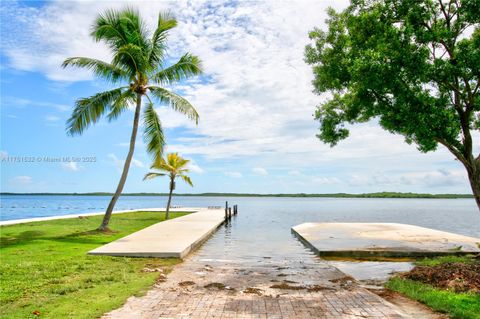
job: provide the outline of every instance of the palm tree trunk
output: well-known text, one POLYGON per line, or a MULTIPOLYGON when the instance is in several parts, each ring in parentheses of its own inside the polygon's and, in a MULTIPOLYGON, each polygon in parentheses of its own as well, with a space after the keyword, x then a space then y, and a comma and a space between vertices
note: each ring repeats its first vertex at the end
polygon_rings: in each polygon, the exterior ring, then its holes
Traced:
POLYGON ((113 209, 122 191, 126 181, 129 169, 134 152, 136 137, 138 129, 140 113, 141 107, 142 95, 137 92, 137 99, 132 132, 131 135, 129 150, 124 164, 123 171, 116 190, 108 206, 106 211, 102 222, 98 229, 99 230, 104 231, 108 229, 108 225, 110 220, 113 209))
POLYGON ((169 218, 169 213, 171 202, 172 194, 175 187, 174 180, 174 178, 171 178, 170 185, 169 196, 166 209, 166 218, 164 219, 168 220, 169 218))

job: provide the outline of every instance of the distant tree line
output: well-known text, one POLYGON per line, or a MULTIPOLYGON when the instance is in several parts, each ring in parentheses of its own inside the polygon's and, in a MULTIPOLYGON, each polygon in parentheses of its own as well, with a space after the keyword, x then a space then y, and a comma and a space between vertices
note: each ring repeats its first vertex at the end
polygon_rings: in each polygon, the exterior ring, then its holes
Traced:
MULTIPOLYGON (((174 196, 211 197, 284 197, 307 198, 423 198, 446 199, 473 198, 473 194, 439 194, 417 193, 413 193, 409 192, 405 193, 399 192, 377 192, 373 193, 352 194, 346 193, 318 194, 296 193, 298 194, 266 194, 244 193, 199 193, 195 194, 189 193, 175 193, 174 196)), ((104 192, 74 193, 16 193, 2 192, 0 195, 25 195, 46 196, 50 195, 63 196, 112 196, 112 193, 104 192)), ((152 193, 141 192, 137 193, 125 193, 120 196, 169 196, 169 193, 152 193)))

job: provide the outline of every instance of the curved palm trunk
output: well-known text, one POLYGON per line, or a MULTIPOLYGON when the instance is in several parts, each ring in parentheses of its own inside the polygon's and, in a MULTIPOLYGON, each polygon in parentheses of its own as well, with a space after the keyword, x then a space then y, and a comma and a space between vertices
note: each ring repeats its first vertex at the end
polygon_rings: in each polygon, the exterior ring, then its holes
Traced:
POLYGON ((106 211, 102 222, 98 229, 99 230, 104 231, 108 229, 108 225, 110 220, 113 209, 122 191, 127 178, 128 173, 131 162, 134 152, 136 137, 138 129, 142 98, 141 94, 137 94, 137 99, 132 132, 131 135, 129 150, 124 164, 123 171, 116 190, 108 206, 106 211))
POLYGON ((169 196, 166 209, 166 220, 170 219, 169 218, 169 213, 171 202, 172 194, 175 187, 174 177, 171 177, 170 184, 169 196))

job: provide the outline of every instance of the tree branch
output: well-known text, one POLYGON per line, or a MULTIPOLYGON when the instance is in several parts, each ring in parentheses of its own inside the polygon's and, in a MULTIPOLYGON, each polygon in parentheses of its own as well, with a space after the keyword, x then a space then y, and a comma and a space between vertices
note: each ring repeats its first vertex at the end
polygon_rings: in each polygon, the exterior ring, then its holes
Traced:
POLYGON ((469 167, 470 165, 461 152, 451 144, 446 141, 446 140, 439 138, 435 138, 436 141, 444 146, 460 161, 461 161, 464 166, 469 167))

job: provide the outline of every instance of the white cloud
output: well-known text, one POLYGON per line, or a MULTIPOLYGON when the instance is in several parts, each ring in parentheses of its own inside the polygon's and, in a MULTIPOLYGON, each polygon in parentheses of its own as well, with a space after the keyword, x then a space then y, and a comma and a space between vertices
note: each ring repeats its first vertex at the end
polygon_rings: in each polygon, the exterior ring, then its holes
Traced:
POLYGON ((455 169, 451 170, 439 169, 438 170, 422 171, 414 171, 397 173, 389 172, 376 172, 366 175, 353 175, 348 179, 347 183, 352 186, 363 187, 367 185, 380 187, 394 189, 400 186, 409 186, 424 187, 425 189, 450 187, 456 185, 464 185, 467 180, 467 176, 465 170, 455 169))
POLYGON ((31 176, 17 176, 10 179, 10 181, 11 185, 16 186, 24 186, 29 185, 31 184, 33 180, 31 176))
POLYGON ((81 167, 79 166, 77 162, 73 162, 71 161, 69 162, 62 162, 61 164, 61 168, 67 171, 71 171, 76 172, 74 171, 79 171, 81 167))
MULTIPOLYGON (((115 154, 111 153, 109 154, 108 155, 109 160, 110 159, 112 163, 117 169, 120 173, 123 169, 123 167, 125 162, 124 160, 120 160, 115 154)), ((129 167, 145 168, 147 167, 142 161, 135 158, 133 158, 131 162, 131 166, 129 167)))
POLYGON ((292 176, 302 176, 303 174, 298 170, 291 170, 287 172, 289 173, 288 174, 292 176))
POLYGON ((268 174, 267 170, 261 167, 256 167, 252 169, 252 172, 257 175, 261 175, 264 176, 268 175, 268 174))
POLYGON ((244 176, 239 172, 225 172, 225 175, 229 177, 236 178, 241 178, 244 176))
POLYGON ((145 168, 146 166, 143 162, 137 159, 133 158, 131 163, 132 163, 133 166, 140 168, 145 168))
POLYGON ((11 96, 7 96, 2 102, 3 102, 3 106, 14 106, 22 108, 25 107, 29 106, 42 107, 47 107, 55 109, 62 112, 65 112, 71 109, 71 106, 66 105, 47 102, 38 101, 15 97, 11 96))
MULTIPOLYGON (((309 42, 307 34, 315 26, 324 26, 327 5, 343 9, 349 2, 345 1, 290 1, 236 2, 229 6, 222 2, 149 2, 136 1, 129 4, 138 7, 150 26, 154 25, 157 12, 166 8, 172 9, 179 21, 178 27, 171 33, 169 53, 177 57, 186 51, 199 55, 204 64, 205 76, 202 81, 195 79, 172 87, 193 103, 201 115, 198 127, 183 116, 165 108, 157 108, 165 129, 184 128, 188 134, 169 142, 169 149, 188 155, 194 155, 210 160, 243 161, 246 170, 255 166, 289 170, 289 178, 306 179, 311 167, 327 167, 345 172, 340 182, 325 176, 310 178, 310 183, 327 184, 344 183, 350 185, 406 185, 412 182, 437 185, 451 181, 465 185, 466 180, 458 176, 443 176, 437 171, 431 171, 431 167, 448 166, 449 172, 461 167, 444 148, 426 155, 419 153, 413 145, 407 145, 401 136, 387 133, 374 121, 352 127, 350 137, 332 149, 315 138, 319 124, 312 118, 313 108, 325 99, 313 94, 311 82, 313 78, 311 69, 303 60, 304 47, 309 42), (388 173, 392 167, 415 173, 388 173)), ((104 9, 125 7, 126 2, 51 1, 38 9, 15 5, 5 8, 8 33, 14 35, 2 40, 3 50, 13 68, 41 72, 51 79, 62 81, 72 81, 92 79, 90 74, 76 70, 62 70, 59 66, 66 57, 84 55, 105 59, 109 58, 108 49, 89 39, 89 28, 95 16, 104 9)), ((120 170, 124 161, 109 156, 120 170)), ((240 172, 226 172, 234 177, 242 177, 240 172)), ((16 101, 17 105, 33 103, 31 101, 16 101)), ((474 133, 477 142, 480 134, 474 133)))
POLYGON ((0 153, 0 160, 2 160, 8 158, 8 152, 6 151, 1 150, 0 153))
POLYGON ((200 173, 204 173, 204 169, 203 169, 194 161, 192 159, 188 165, 188 169, 192 172, 202 174, 200 173))
POLYGON ((333 177, 313 177, 310 181, 314 184, 324 185, 335 184, 341 184, 342 182, 339 178, 333 177))
POLYGON ((47 115, 45 118, 47 122, 56 122, 60 120, 61 118, 57 116, 53 115, 47 115))

